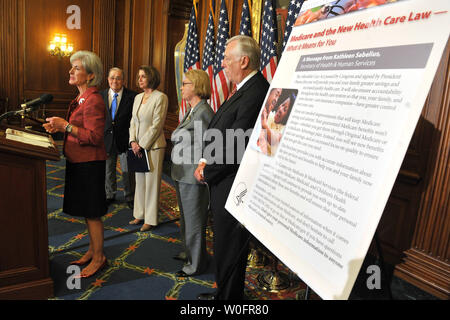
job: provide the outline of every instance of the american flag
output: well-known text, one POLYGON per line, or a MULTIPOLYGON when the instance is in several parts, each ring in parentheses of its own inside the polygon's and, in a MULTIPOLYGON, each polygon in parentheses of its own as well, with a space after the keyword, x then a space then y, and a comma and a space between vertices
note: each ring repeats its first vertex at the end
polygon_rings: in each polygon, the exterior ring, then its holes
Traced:
POLYGON ((214 94, 216 102, 216 106, 218 107, 227 99, 230 89, 230 83, 225 74, 221 65, 223 60, 226 43, 229 37, 229 28, 228 13, 225 1, 221 0, 221 4, 218 27, 216 46, 214 69, 214 94))
MULTIPOLYGON (((184 62, 184 72, 193 69, 200 69, 200 57, 198 36, 195 9, 194 5, 191 12, 189 24, 188 29, 188 34, 186 42, 184 62)), ((179 122, 183 119, 187 110, 187 103, 183 98, 182 101, 179 114, 179 122)))
POLYGON ((283 44, 282 48, 282 52, 288 40, 294 24, 297 17, 300 11, 305 0, 291 0, 288 9, 288 14, 285 27, 283 44))
POLYGON ((243 35, 252 36, 251 31, 250 9, 249 5, 248 0, 244 0, 243 3, 241 18, 239 34, 243 35))
POLYGON ((197 24, 195 10, 194 5, 191 12, 189 24, 188 29, 188 34, 186 42, 185 54, 184 67, 184 72, 185 72, 191 69, 200 69, 200 59, 199 42, 198 37, 197 24))
POLYGON ((214 80, 213 82, 214 76, 214 53, 215 49, 214 34, 214 29, 213 8, 215 7, 214 0, 210 4, 210 11, 208 21, 207 30, 203 50, 202 69, 206 71, 209 75, 212 94, 211 95, 210 105, 215 112, 218 108, 214 96, 214 80))
POLYGON ((264 76, 270 84, 274 76, 277 66, 277 34, 276 13, 274 9, 273 2, 272 0, 266 0, 264 6, 262 27, 261 40, 261 70, 264 76))

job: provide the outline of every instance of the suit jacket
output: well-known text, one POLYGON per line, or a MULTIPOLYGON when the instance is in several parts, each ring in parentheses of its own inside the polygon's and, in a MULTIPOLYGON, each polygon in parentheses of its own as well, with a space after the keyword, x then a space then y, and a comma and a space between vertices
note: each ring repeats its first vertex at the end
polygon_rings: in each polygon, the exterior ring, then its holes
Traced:
POLYGON ((121 99, 117 109, 116 114, 113 121, 109 104, 109 89, 106 89, 101 92, 106 108, 106 115, 104 135, 106 152, 109 154, 114 152, 119 153, 123 153, 128 149, 130 121, 131 121, 134 99, 137 93, 124 87, 121 99))
POLYGON ((244 289, 245 267, 247 263, 247 255, 249 234, 247 230, 241 227, 237 220, 224 208, 236 175, 243 152, 237 153, 239 149, 245 149, 249 136, 244 133, 254 126, 269 85, 265 79, 259 71, 253 76, 229 99, 221 105, 211 122, 209 128, 220 132, 224 141, 222 149, 216 151, 215 157, 208 158, 209 149, 217 143, 206 143, 204 155, 208 162, 203 171, 204 177, 210 188, 210 207, 213 214, 214 226, 214 256, 216 264, 215 277, 218 288, 218 299, 241 299, 244 289), (226 129, 235 129, 231 136, 235 139, 230 139, 230 133, 226 134, 226 129), (227 157, 234 163, 226 163, 227 157), (217 156, 217 152, 222 153, 217 156), (243 249, 244 254, 240 253, 243 249))
POLYGON ((79 103, 76 98, 70 103, 66 119, 68 122, 78 128, 78 136, 76 137, 70 134, 65 134, 64 141, 64 153, 68 161, 74 163, 94 161, 107 159, 104 142, 105 110, 104 102, 96 87, 90 87, 80 96, 79 103))
MULTIPOLYGON (((209 128, 218 130, 222 133, 223 141, 223 148, 218 151, 222 154, 214 153, 209 158, 207 154, 203 156, 207 159, 208 163, 204 169, 204 177, 206 182, 211 186, 220 183, 228 177, 227 187, 223 189, 223 197, 227 197, 241 160, 243 155, 243 150, 247 145, 250 135, 244 135, 245 131, 254 127, 260 109, 262 105, 269 86, 269 84, 259 71, 252 77, 229 99, 222 104, 213 118, 210 123, 209 128), (231 129, 235 130, 242 129, 241 133, 234 131, 235 135, 232 143, 226 143, 227 129, 231 129), (233 159, 229 159, 232 154, 233 159)), ((208 143, 204 149, 208 148, 208 143)))
POLYGON ((171 138, 173 143, 171 175, 173 180, 191 184, 199 184, 194 176, 194 172, 202 155, 203 145, 203 136, 210 122, 214 115, 214 113, 210 106, 205 100, 202 100, 193 108, 191 113, 187 112, 185 116, 178 126, 173 132, 171 138))
POLYGON ((135 141, 143 148, 146 150, 154 150, 166 147, 166 143, 163 130, 168 108, 168 99, 166 95, 158 90, 154 90, 145 104, 141 104, 143 99, 144 93, 136 95, 134 102, 129 132, 129 143, 135 141))

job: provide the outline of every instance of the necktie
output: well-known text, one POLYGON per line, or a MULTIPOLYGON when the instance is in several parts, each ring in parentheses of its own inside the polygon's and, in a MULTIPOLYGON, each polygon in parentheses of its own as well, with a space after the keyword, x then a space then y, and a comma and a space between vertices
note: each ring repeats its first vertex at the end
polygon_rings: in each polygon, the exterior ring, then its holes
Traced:
POLYGON ((114 120, 115 115, 117 107, 117 99, 118 93, 115 93, 114 96, 111 106, 111 111, 112 119, 114 120))
POLYGON ((228 95, 227 100, 228 100, 235 94, 237 90, 235 89, 237 88, 235 85, 234 87, 230 94, 228 95))

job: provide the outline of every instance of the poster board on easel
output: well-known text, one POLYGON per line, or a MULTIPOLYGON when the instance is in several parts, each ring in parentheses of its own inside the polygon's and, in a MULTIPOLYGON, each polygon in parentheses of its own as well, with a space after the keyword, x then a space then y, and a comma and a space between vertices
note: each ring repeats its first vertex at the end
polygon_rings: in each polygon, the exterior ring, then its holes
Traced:
POLYGON ((267 95, 275 88, 294 92, 295 96, 286 124, 276 126, 278 139, 269 142, 262 123, 263 106, 226 204, 226 209, 287 266, 324 299, 347 299, 361 267, 396 178, 449 36, 450 24, 450 2, 443 0, 434 1, 411 0, 397 2, 354 12, 333 18, 294 27, 267 95), (271 151, 276 144, 275 152, 267 152, 269 143, 271 151))

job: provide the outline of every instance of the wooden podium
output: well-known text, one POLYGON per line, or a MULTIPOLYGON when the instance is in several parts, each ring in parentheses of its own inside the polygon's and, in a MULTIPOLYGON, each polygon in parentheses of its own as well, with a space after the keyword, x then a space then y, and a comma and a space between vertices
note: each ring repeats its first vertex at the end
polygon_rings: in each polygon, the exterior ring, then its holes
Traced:
MULTIPOLYGON (((30 131, 28 133, 49 137, 52 147, 42 147, 7 139, 4 127, 0 127, 0 300, 7 299, 46 299, 53 296, 53 282, 49 274, 48 239, 46 182, 46 160, 60 160, 59 152, 50 136, 30 131)), ((14 128, 26 132, 26 130, 14 128)))

